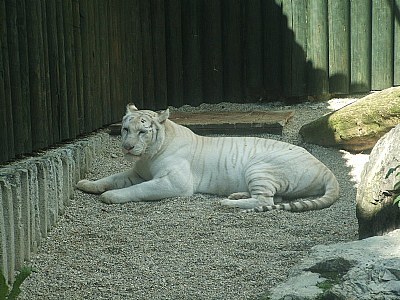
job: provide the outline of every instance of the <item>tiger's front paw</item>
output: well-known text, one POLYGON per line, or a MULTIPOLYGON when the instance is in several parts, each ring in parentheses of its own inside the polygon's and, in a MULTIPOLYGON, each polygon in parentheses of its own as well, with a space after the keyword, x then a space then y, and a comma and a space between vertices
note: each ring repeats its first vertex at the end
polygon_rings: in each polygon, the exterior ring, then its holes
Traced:
POLYGON ((77 188, 82 191, 88 193, 99 194, 105 191, 100 187, 93 181, 88 180, 84 179, 85 180, 80 180, 76 185, 77 188))
POLYGON ((101 194, 100 198, 103 203, 110 204, 120 204, 125 203, 130 201, 130 200, 122 195, 117 191, 108 191, 101 194))

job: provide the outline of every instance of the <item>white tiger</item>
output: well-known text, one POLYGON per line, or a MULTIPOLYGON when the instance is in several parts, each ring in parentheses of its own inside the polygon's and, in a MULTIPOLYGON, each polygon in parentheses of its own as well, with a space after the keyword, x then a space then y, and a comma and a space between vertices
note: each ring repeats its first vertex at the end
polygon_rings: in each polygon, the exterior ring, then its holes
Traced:
POLYGON ((122 149, 125 157, 135 162, 133 168, 95 181, 82 180, 77 183, 77 188, 85 192, 101 194, 101 200, 106 203, 124 203, 134 201, 145 201, 180 196, 189 196, 195 193, 203 193, 230 196, 221 201, 222 205, 256 211, 266 211, 276 209, 295 211, 315 210, 328 207, 336 201, 339 195, 339 185, 333 173, 322 163, 301 147, 274 140, 252 137, 207 137, 196 135, 189 129, 169 120, 169 110, 158 112, 147 110, 139 110, 132 104, 128 104, 126 113, 122 122, 122 149), (319 195, 323 197, 310 200, 280 203, 283 198, 292 199, 319 195))

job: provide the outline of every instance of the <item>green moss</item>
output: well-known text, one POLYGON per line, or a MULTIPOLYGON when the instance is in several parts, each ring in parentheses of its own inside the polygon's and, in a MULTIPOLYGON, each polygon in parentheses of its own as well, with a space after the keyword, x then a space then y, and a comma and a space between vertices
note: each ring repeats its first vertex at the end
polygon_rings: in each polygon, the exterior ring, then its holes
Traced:
POLYGON ((322 282, 318 283, 317 284, 316 286, 324 291, 330 290, 333 286, 340 283, 340 276, 339 276, 335 279, 328 279, 322 282))

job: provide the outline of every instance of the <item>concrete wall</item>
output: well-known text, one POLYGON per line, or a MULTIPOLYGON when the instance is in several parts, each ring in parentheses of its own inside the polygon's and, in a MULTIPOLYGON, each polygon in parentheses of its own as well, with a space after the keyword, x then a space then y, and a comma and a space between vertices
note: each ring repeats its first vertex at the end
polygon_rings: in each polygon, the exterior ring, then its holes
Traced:
POLYGON ((102 151, 104 145, 108 140, 108 134, 100 133, 77 141, 59 148, 47 151, 41 155, 15 162, 0 168, 0 271, 10 283, 14 280, 15 272, 23 266, 24 262, 30 260, 32 253, 36 252, 41 241, 56 224, 58 219, 64 212, 74 194, 74 187, 77 181, 90 169, 94 157, 102 151))

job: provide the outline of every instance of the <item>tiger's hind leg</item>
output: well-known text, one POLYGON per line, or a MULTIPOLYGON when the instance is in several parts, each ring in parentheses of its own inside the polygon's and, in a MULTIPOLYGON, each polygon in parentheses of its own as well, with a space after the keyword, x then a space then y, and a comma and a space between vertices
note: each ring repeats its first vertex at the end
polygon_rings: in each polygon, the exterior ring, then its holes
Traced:
MULTIPOLYGON (((232 193, 232 194, 228 196, 228 199, 232 200, 236 200, 252 198, 251 194, 248 192, 240 192, 236 193, 232 193)), ((274 195, 273 200, 275 204, 283 202, 283 198, 280 196, 274 195)))
POLYGON ((277 203, 281 202, 282 198, 280 197, 267 197, 259 195, 255 195, 254 197, 236 199, 232 199, 230 198, 221 200, 220 203, 221 205, 231 207, 235 207, 243 209, 251 209, 257 207, 269 205, 273 205, 277 203))
MULTIPOLYGON (((282 201, 282 197, 275 194, 282 189, 284 189, 288 182, 282 181, 284 177, 278 169, 274 168, 270 164, 259 161, 249 166, 245 173, 245 179, 248 185, 250 197, 246 198, 240 198, 235 200, 230 197, 221 201, 221 204, 230 207, 236 207, 244 209, 249 209, 261 206, 271 206, 282 201)), ((236 196, 236 193, 232 195, 236 196)), ((244 193, 238 193, 239 195, 244 193)))
POLYGON ((235 193, 232 193, 232 194, 228 196, 228 199, 224 199, 220 201, 220 204, 226 206, 231 207, 248 208, 252 208, 253 206, 257 206, 255 203, 256 199, 250 199, 252 198, 250 193, 248 192, 239 192, 235 193))
POLYGON ((236 200, 243 199, 251 198, 251 194, 248 192, 238 192, 236 193, 232 193, 232 194, 228 196, 228 199, 232 200, 236 200))

